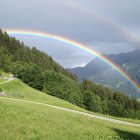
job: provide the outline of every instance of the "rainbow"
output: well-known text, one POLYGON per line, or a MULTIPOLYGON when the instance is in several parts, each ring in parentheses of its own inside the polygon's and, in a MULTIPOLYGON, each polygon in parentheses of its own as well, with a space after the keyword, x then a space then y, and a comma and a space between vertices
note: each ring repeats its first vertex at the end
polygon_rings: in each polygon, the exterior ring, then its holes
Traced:
POLYGON ((6 32, 10 35, 22 35, 33 36, 45 38, 57 41, 62 42, 66 44, 68 44, 68 46, 75 47, 80 49, 97 57, 101 60, 109 65, 113 68, 121 75, 130 82, 137 91, 140 92, 140 85, 136 82, 126 73, 119 67, 116 65, 111 61, 107 58, 96 51, 87 47, 84 45, 75 41, 64 37, 51 34, 45 32, 29 31, 22 30, 12 29, 5 29, 6 32))

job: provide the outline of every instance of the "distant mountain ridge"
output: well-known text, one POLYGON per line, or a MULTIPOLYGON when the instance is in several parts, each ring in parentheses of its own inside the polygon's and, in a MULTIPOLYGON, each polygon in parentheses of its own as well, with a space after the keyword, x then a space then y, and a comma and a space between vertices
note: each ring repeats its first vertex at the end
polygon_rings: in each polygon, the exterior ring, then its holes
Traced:
POLYGON ((121 65, 125 63, 131 63, 136 62, 134 63, 139 62, 140 64, 140 49, 138 49, 136 50, 131 52, 125 53, 116 54, 106 55, 106 57, 116 64, 119 65, 121 65))
MULTIPOLYGON (((128 89, 130 91, 129 96, 139 96, 140 94, 136 93, 138 94, 134 95, 133 93, 135 89, 130 88, 130 84, 120 75, 107 64, 100 59, 99 58, 95 58, 85 66, 84 67, 80 67, 68 69, 68 70, 74 74, 76 74, 78 79, 80 80, 87 79, 91 80, 97 83, 103 84, 114 89, 116 89, 120 91, 128 93, 128 89), (125 86, 125 90, 124 88, 125 86)), ((105 57, 112 61, 112 62, 121 68, 127 73, 135 80, 139 83, 140 83, 140 49, 130 52, 117 54, 105 55, 105 57)))

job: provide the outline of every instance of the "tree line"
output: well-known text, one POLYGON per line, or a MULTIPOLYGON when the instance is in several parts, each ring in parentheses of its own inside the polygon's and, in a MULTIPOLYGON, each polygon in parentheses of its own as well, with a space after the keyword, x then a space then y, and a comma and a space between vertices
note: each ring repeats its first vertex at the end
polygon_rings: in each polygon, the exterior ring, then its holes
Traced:
MULTIPOLYGON (((16 62, 20 64, 24 62, 27 63, 31 63, 35 64, 40 67, 41 71, 45 71, 46 69, 53 70, 66 76, 70 78, 75 80, 76 78, 76 76, 75 75, 71 73, 66 70, 52 59, 51 56, 49 56, 45 53, 38 50, 34 47, 30 48, 27 46, 22 42, 21 42, 14 37, 10 37, 6 32, 3 32, 0 28, 0 45, 1 57, 1 61, 3 61, 4 62, 0 62, 0 67, 4 69, 6 71, 11 71, 14 66, 14 62, 16 62)), ((17 66, 16 64, 15 66, 17 66)))

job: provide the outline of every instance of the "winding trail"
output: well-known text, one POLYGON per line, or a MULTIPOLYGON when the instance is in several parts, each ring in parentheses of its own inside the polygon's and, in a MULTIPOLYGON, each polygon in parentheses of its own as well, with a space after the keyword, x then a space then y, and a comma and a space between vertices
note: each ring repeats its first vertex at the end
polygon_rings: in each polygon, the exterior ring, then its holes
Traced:
POLYGON ((0 83, 0 85, 7 83, 14 80, 14 78, 9 78, 8 80, 0 83))
POLYGON ((13 101, 18 101, 28 103, 34 103, 32 104, 47 106, 52 108, 61 110, 66 111, 73 113, 74 113, 86 116, 94 119, 94 118, 106 121, 117 123, 125 125, 133 126, 138 127, 140 127, 140 124, 130 123, 132 122, 127 122, 119 120, 114 119, 101 116, 99 116, 83 112, 70 109, 66 108, 60 107, 57 106, 44 103, 37 102, 33 101, 20 99, 10 98, 4 97, 0 97, 0 99, 5 99, 13 101))

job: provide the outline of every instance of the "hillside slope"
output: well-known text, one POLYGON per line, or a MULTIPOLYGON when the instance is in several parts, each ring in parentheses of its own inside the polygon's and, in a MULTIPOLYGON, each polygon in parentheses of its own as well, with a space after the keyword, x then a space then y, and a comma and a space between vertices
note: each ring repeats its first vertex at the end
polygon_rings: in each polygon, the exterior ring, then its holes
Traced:
POLYGON ((23 99, 27 99, 33 101, 37 101, 39 102, 51 104, 59 106, 68 108, 77 110, 81 111, 85 109, 82 109, 69 103, 69 102, 62 100, 53 96, 51 96, 47 94, 34 89, 25 84, 20 80, 16 78, 13 81, 0 85, 0 87, 6 94, 5 96, 7 97, 23 99))
POLYGON ((32 88, 25 84, 20 80, 16 78, 12 81, 7 82, 9 83, 5 83, 0 85, 0 89, 2 89, 5 93, 5 95, 1 96, 0 97, 5 97, 9 99, 9 98, 13 99, 17 99, 30 101, 34 101, 39 103, 43 103, 60 107, 64 107, 65 108, 83 112, 99 116, 102 116, 106 118, 113 118, 117 120, 120 120, 128 122, 136 123, 140 124, 140 120, 135 119, 121 118, 111 116, 107 115, 100 114, 98 113, 94 113, 81 108, 74 105, 68 102, 63 100, 39 91, 32 88))
POLYGON ((0 98, 0 111, 3 115, 0 115, 0 139, 8 140, 11 139, 11 140, 18 139, 39 139, 43 140, 59 139, 63 140, 67 139, 68 140, 73 139, 78 140, 85 139, 83 140, 90 139, 96 139, 94 140, 103 139, 119 139, 123 140, 128 139, 132 139, 139 140, 140 136, 139 127, 135 127, 124 125, 119 124, 111 122, 109 124, 108 122, 96 119, 92 119, 89 117, 77 114, 50 108, 51 107, 43 106, 38 104, 28 103, 29 102, 12 101, 0 98))
MULTIPOLYGON (((0 98, 0 113, 1 111, 0 120, 0 139, 10 140, 19 139, 49 139, 74 139, 85 139, 83 140, 90 139, 118 139, 135 138, 136 140, 139 139, 140 135, 139 131, 139 127, 135 127, 130 125, 125 125, 125 122, 120 124, 115 121, 110 121, 110 122, 100 119, 96 119, 96 117, 90 117, 79 115, 83 112, 92 113, 87 111, 65 101, 36 90, 30 87, 25 84, 20 80, 15 78, 14 80, 4 84, 0 85, 0 87, 5 93, 4 98, 0 98), (74 111, 65 111, 65 108, 68 108, 73 110, 82 111, 81 113, 77 113, 74 111), (47 105, 48 104, 55 105, 56 107, 52 107, 47 105), (64 109, 57 109, 57 105, 58 107, 64 107, 64 109), (37 101, 35 102, 29 102, 31 101, 37 101), (102 134, 100 133, 102 130, 102 134)), ((137 119, 137 121, 134 120, 122 119, 126 121, 136 122, 140 123, 137 119)), ((94 114, 97 115, 99 114, 94 114)), ((117 118, 120 119, 122 118, 117 118)))

